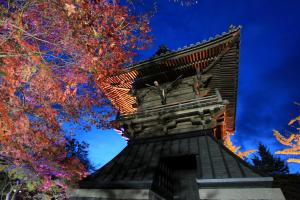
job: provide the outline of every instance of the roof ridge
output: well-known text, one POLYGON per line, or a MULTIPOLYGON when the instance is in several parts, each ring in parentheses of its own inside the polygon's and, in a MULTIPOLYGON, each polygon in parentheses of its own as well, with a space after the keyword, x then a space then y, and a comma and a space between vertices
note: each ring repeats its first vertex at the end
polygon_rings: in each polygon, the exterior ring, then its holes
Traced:
POLYGON ((153 57, 144 59, 141 60, 133 63, 127 67, 127 69, 139 64, 156 59, 158 59, 167 55, 170 55, 182 51, 190 49, 206 44, 214 41, 221 38, 229 35, 235 32, 240 31, 242 27, 241 25, 237 26, 233 25, 230 25, 229 28, 230 29, 226 32, 222 32, 222 34, 216 34, 214 37, 212 36, 207 39, 204 39, 200 42, 193 43, 188 45, 183 46, 185 47, 180 47, 175 50, 171 50, 171 51, 164 53, 159 54, 161 55, 154 55, 153 57))

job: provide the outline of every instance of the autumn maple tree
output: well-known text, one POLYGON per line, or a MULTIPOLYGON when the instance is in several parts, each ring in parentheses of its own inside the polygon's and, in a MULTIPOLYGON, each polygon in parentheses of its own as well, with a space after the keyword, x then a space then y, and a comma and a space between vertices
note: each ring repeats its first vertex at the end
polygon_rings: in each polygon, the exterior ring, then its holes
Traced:
POLYGON ((65 137, 66 133, 62 127, 63 122, 82 124, 86 126, 108 127, 113 110, 101 91, 99 84, 108 76, 116 72, 131 61, 135 51, 143 48, 150 41, 148 19, 147 15, 141 16, 132 16, 126 6, 120 6, 116 1, 98 0, 93 1, 87 0, 18 0, 0 1, 0 154, 13 164, 2 166, 2 169, 14 174, 23 174, 24 180, 32 180, 30 187, 34 185, 41 190, 46 190, 54 186, 64 188, 66 184, 82 178, 86 173, 84 167, 76 157, 68 156, 65 148, 66 142, 65 137))
MULTIPOLYGON (((63 188, 86 175, 86 170, 78 158, 68 155, 66 151, 66 131, 61 126, 66 122, 79 125, 87 129, 92 126, 107 128, 114 111, 110 103, 105 97, 101 90, 101 83, 109 76, 117 72, 123 67, 131 63, 136 50, 142 49, 152 40, 149 36, 149 18, 148 14, 133 15, 128 7, 116 0, 0 0, 0 154, 7 162, 1 165, 1 170, 8 174, 17 184, 18 190, 23 188, 46 191, 54 187, 63 188)), ((191 0, 174 1, 189 5, 196 2, 191 0)), ((135 1, 126 1, 131 3, 135 1)))

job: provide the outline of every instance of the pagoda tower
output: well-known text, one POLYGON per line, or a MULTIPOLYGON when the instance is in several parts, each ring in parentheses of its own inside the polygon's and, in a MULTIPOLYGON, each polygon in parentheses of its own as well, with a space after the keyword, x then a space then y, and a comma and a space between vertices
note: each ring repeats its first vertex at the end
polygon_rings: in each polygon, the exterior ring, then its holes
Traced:
POLYGON ((273 178, 257 171, 223 145, 223 140, 226 135, 235 132, 240 36, 240 27, 231 26, 229 31, 208 40, 174 51, 170 51, 163 45, 152 58, 133 64, 120 73, 101 82, 101 87, 112 103, 120 112, 116 120, 116 127, 123 132, 123 136, 129 139, 127 147, 108 163, 82 181, 79 188, 70 192, 72 199, 131 200, 187 200, 210 199, 276 199, 281 200, 285 199, 280 188, 272 188, 273 178))

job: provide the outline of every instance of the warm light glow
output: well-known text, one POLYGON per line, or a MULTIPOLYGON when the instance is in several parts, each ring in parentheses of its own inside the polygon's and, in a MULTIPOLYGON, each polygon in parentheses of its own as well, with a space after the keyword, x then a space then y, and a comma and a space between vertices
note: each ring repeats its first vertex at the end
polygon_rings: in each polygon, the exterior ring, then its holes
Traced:
POLYGON ((294 134, 290 135, 290 137, 288 138, 286 138, 282 135, 276 130, 273 130, 273 133, 275 137, 277 140, 278 141, 282 144, 286 146, 293 146, 292 141, 294 140, 295 136, 294 134))
POLYGON ((241 158, 243 159, 252 153, 253 153, 257 150, 251 149, 243 152, 238 152, 237 155, 241 158))
POLYGON ((231 151, 241 158, 244 159, 250 154, 256 151, 257 150, 252 149, 245 151, 239 151, 241 147, 242 146, 236 146, 232 143, 231 139, 231 135, 234 135, 232 134, 227 134, 224 140, 224 146, 228 148, 231 151))
POLYGON ((290 158, 286 161, 288 162, 292 163, 290 162, 296 163, 300 163, 300 159, 292 158, 290 158))
POLYGON ((279 151, 276 151, 275 154, 281 154, 296 155, 300 155, 300 146, 296 146, 291 148, 290 148, 279 151))
POLYGON ((297 121, 298 121, 298 125, 300 125, 300 114, 299 116, 291 120, 290 121, 288 124, 289 125, 291 125, 297 121))
MULTIPOLYGON (((296 133, 292 133, 288 136, 286 137, 282 135, 279 131, 275 130, 273 130, 273 134, 275 137, 277 141, 286 146, 289 146, 289 148, 286 148, 275 152, 275 154, 292 155, 300 155, 300 114, 299 116, 289 121, 288 125, 295 130, 296 133)), ((300 163, 300 159, 296 158, 289 158, 288 157, 287 162, 300 163)))
POLYGON ((236 154, 237 154, 237 151, 242 147, 238 146, 239 147, 234 146, 231 140, 230 135, 228 135, 225 137, 224 144, 230 151, 231 151, 236 154))

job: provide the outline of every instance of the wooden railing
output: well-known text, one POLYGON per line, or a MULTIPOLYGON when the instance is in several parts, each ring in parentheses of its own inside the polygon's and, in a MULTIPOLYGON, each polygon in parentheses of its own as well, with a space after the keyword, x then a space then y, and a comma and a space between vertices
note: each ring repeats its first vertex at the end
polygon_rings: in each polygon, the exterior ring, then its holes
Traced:
POLYGON ((217 104, 222 104, 223 102, 222 98, 218 90, 219 89, 215 89, 215 94, 209 96, 203 97, 199 97, 194 99, 178 102, 165 105, 156 106, 151 108, 145 109, 141 109, 134 113, 120 115, 118 119, 128 119, 144 117, 155 115, 158 113, 163 114, 164 114, 181 110, 188 109, 204 107, 217 104))

